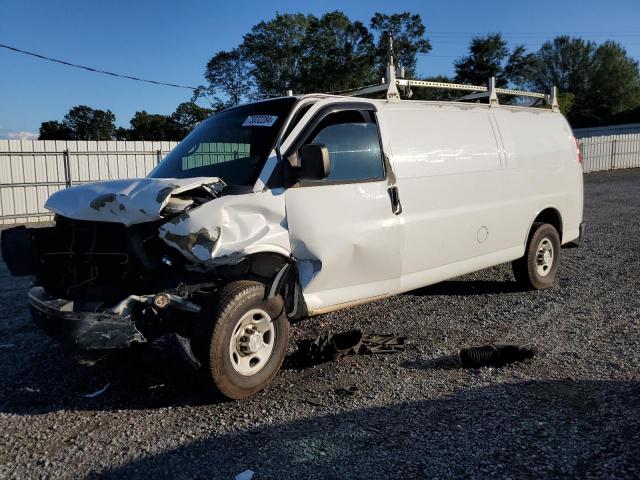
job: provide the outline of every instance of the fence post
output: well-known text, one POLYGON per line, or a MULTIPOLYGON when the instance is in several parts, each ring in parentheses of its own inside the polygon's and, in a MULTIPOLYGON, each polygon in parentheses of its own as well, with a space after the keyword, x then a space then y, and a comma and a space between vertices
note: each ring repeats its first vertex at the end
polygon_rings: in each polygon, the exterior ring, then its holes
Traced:
POLYGON ((613 139, 612 142, 611 161, 610 170, 616 169, 615 168, 615 159, 616 153, 617 139, 613 139))
POLYGON ((160 149, 156 150, 156 164, 159 164, 161 162, 162 158, 162 154, 160 149))
POLYGON ((70 156, 69 151, 70 150, 66 149, 63 152, 63 161, 65 180, 66 186, 67 188, 72 186, 71 174, 70 169, 70 156))

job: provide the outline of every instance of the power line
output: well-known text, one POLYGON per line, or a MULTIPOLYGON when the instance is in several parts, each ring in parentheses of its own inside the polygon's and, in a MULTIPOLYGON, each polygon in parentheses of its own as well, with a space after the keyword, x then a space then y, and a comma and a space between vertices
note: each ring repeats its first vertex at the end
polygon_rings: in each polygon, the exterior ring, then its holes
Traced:
POLYGON ((186 89, 196 90, 196 87, 182 85, 146 79, 141 78, 129 75, 116 73, 80 65, 42 55, 7 45, 0 44, 0 47, 19 53, 39 58, 45 60, 64 65, 86 70, 91 72, 104 74, 115 77, 127 79, 160 85, 186 89))

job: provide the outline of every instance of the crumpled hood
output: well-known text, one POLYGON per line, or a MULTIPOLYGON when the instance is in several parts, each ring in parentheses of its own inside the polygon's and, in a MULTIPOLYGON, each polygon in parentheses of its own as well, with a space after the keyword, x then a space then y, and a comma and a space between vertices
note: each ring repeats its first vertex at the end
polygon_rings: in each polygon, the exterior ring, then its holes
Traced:
POLYGON ((104 181, 75 186, 54 193, 46 202, 45 208, 70 219, 121 223, 127 226, 162 219, 161 212, 166 206, 172 196, 207 185, 223 184, 218 177, 197 177, 181 179, 148 178, 128 179, 104 181))

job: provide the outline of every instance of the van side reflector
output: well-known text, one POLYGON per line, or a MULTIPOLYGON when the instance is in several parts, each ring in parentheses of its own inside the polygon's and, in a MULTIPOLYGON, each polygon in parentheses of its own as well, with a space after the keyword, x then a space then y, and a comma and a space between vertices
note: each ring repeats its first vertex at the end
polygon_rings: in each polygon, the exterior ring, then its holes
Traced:
POLYGON ((578 140, 574 137, 572 137, 574 141, 576 150, 576 152, 578 163, 582 164, 583 159, 579 146, 578 140))

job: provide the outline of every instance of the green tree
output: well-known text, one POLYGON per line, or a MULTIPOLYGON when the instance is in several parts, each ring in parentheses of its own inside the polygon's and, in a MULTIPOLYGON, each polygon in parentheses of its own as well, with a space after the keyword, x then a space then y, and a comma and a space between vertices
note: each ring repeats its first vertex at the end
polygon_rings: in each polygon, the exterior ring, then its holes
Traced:
POLYGON ((177 107, 175 111, 170 117, 170 121, 173 125, 174 131, 176 135, 176 139, 182 139, 196 127, 196 126, 215 112, 211 109, 205 108, 198 105, 193 102, 183 102, 177 107))
POLYGON ((81 105, 72 108, 65 116, 63 122, 72 132, 72 139, 77 140, 110 140, 114 138, 115 130, 115 115, 109 110, 105 110, 93 109, 85 105, 81 105))
POLYGON ((593 110, 596 116, 604 119, 635 108, 640 105, 640 75, 638 61, 629 57, 625 49, 618 42, 608 41, 597 47, 594 58, 594 67, 591 73, 591 79, 589 87, 589 97, 593 104, 593 110))
POLYGON ((131 127, 128 129, 121 127, 116 130, 116 138, 120 140, 174 141, 179 141, 192 131, 198 124, 210 116, 213 112, 213 110, 199 106, 193 102, 182 102, 171 115, 151 114, 143 110, 136 112, 130 122, 131 127))
POLYGON ((136 112, 130 121, 131 128, 129 130, 127 136, 129 140, 164 141, 179 140, 175 127, 169 116, 160 114, 151 114, 144 110, 136 112))
POLYGON ((530 85, 534 78, 539 67, 538 58, 535 53, 527 52, 523 45, 517 45, 509 56, 506 64, 503 70, 503 77, 516 88, 521 89, 525 89, 530 85))
POLYGON ((72 137, 72 133, 70 129, 63 123, 58 121, 45 121, 47 122, 42 122, 39 131, 39 140, 70 140, 72 137))
POLYGON ((341 11, 333 11, 318 17, 314 15, 276 13, 274 18, 255 24, 243 38, 243 42, 239 47, 228 52, 219 52, 210 59, 205 70, 207 85, 197 89, 195 97, 207 96, 215 100, 218 105, 235 105, 247 99, 258 97, 282 96, 288 89, 297 93, 338 91, 358 88, 377 81, 386 64, 387 43, 382 37, 382 31, 390 31, 395 37, 395 55, 410 75, 414 72, 418 53, 427 53, 431 48, 428 40, 424 38, 425 28, 419 15, 412 15, 407 12, 390 15, 376 13, 371 21, 371 29, 380 33, 377 47, 372 33, 363 23, 352 20, 341 11))
POLYGON ((533 80, 534 87, 547 92, 554 85, 558 87, 562 96, 570 98, 569 108, 565 108, 565 112, 573 126, 592 126, 606 124, 626 111, 632 110, 640 105, 640 74, 637 61, 629 57, 624 48, 617 43, 609 41, 598 46, 593 42, 566 36, 559 36, 543 45, 537 54, 539 65, 533 80))
POLYGON ((386 31, 393 36, 393 53, 396 65, 405 67, 405 76, 414 77, 416 72, 417 54, 427 54, 432 47, 425 35, 426 29, 419 14, 406 12, 389 15, 375 12, 370 22, 370 28, 378 33, 378 41, 376 55, 377 70, 380 76, 385 76, 388 53, 388 41, 385 35, 386 31))
POLYGON ((109 110, 105 110, 93 109, 84 105, 80 105, 70 109, 64 117, 63 122, 53 121, 43 122, 40 128, 40 139, 92 140, 113 140, 115 133, 115 115, 109 110))
POLYGON ((548 92, 552 86, 557 86, 560 91, 573 93, 577 100, 584 97, 589 88, 590 78, 590 71, 593 66, 594 60, 595 43, 576 38, 571 38, 567 36, 560 36, 549 42, 545 42, 537 54, 539 64, 534 77, 534 84, 537 89, 548 92))
POLYGON ((229 51, 221 51, 214 55, 207 64, 204 75, 209 85, 199 87, 195 97, 205 96, 209 97, 213 107, 217 110, 231 106, 237 105, 253 96, 255 89, 255 85, 251 70, 251 66, 246 57, 244 48, 239 47, 229 51))
POLYGON ((503 74, 504 69, 503 64, 509 55, 509 51, 506 42, 499 33, 480 37, 475 37, 472 39, 468 49, 468 54, 454 62, 455 74, 455 78, 456 82, 474 85, 486 85, 489 78, 496 77, 496 85, 499 87, 504 87, 508 84, 508 80, 503 74))
POLYGON ((118 127, 115 132, 115 140, 121 141, 125 141, 130 140, 130 131, 128 128, 122 127, 118 127))
POLYGON ((507 42, 499 32, 482 37, 473 37, 467 50, 468 54, 454 62, 455 82, 476 85, 486 85, 490 77, 496 77, 496 87, 503 88, 510 86, 523 89, 530 85, 538 68, 538 57, 532 53, 528 53, 523 45, 517 45, 510 51, 507 42))
POLYGON ((300 71, 301 77, 298 83, 298 92, 327 92, 358 88, 374 81, 375 77, 374 66, 375 50, 373 38, 364 24, 358 21, 353 22, 342 12, 334 11, 317 18, 312 16, 308 18, 308 24, 303 43, 304 54, 301 60, 300 71))
POLYGON ((266 96, 281 96, 289 89, 298 92, 304 91, 302 69, 306 33, 313 16, 301 14, 283 14, 277 13, 274 19, 261 22, 253 26, 250 32, 245 35, 241 46, 246 58, 251 63, 250 71, 255 81, 260 94, 266 96))

